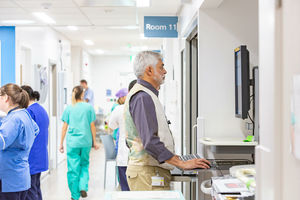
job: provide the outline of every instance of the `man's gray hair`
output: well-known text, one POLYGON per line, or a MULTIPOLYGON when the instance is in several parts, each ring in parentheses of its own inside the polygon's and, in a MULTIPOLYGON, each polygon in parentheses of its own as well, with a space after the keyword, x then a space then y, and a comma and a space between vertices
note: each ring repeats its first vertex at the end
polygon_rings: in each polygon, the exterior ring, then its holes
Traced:
POLYGON ((144 74, 146 67, 151 66, 154 68, 155 68, 157 64, 160 59, 162 60, 162 56, 160 53, 149 51, 143 51, 141 52, 140 52, 136 55, 133 66, 134 66, 134 72, 137 78, 139 78, 144 74))

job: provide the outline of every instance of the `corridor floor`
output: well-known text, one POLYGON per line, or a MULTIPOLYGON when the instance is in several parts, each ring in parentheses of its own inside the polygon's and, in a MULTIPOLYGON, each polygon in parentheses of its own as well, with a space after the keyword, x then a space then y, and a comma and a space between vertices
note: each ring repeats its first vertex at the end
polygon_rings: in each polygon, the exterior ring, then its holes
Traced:
MULTIPOLYGON (((67 165, 66 160, 60 164, 56 170, 54 170, 48 175, 42 179, 41 184, 42 192, 44 200, 70 200, 71 198, 70 192, 68 188, 67 181, 67 165)), ((88 196, 85 200, 99 200, 104 199, 104 189, 103 185, 104 169, 104 164, 105 156, 103 146, 97 151, 92 148, 90 159, 90 176, 88 196)), ((107 178, 110 178, 109 174, 114 172, 107 171, 107 178)), ((109 171, 109 166, 108 169, 109 171)))

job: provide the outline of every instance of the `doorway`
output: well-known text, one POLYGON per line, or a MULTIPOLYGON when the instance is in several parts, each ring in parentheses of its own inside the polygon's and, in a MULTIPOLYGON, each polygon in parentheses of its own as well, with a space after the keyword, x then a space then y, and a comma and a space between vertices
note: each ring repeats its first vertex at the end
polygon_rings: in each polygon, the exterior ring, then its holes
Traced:
MULTIPOLYGON (((182 142, 183 140, 182 153, 185 154, 190 154, 197 153, 197 139, 196 128, 198 113, 198 42, 197 27, 195 27, 187 39, 185 46, 185 50, 181 52, 182 66, 182 103, 182 110, 181 114, 182 124, 182 142)), ((184 183, 183 190, 186 199, 197 199, 197 183, 194 182, 190 183, 184 183)))
POLYGON ((58 155, 58 144, 60 143, 57 143, 58 138, 57 121, 57 65, 55 61, 49 61, 49 89, 48 102, 49 102, 48 106, 50 123, 49 126, 48 146, 49 156, 49 170, 50 172, 57 167, 58 155))
POLYGON ((22 48, 21 46, 21 58, 20 63, 19 70, 15 70, 20 73, 16 75, 17 79, 16 82, 20 84, 21 85, 33 85, 33 81, 32 77, 33 71, 31 61, 31 49, 23 46, 22 48))

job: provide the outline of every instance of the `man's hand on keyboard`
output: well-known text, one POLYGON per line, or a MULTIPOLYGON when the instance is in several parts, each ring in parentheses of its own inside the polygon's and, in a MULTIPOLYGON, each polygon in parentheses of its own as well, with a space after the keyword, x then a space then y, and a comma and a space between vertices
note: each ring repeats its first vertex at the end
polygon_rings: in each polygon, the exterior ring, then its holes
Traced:
POLYGON ((176 155, 175 155, 170 159, 165 161, 168 163, 185 170, 193 169, 198 168, 202 168, 206 169, 210 168, 210 162, 205 159, 200 158, 196 158, 184 161, 180 159, 180 157, 176 155))
POLYGON ((185 161, 183 161, 182 167, 179 167, 185 170, 193 169, 198 168, 202 168, 206 169, 210 168, 210 162, 205 159, 201 159, 197 158, 199 159, 193 159, 185 161))

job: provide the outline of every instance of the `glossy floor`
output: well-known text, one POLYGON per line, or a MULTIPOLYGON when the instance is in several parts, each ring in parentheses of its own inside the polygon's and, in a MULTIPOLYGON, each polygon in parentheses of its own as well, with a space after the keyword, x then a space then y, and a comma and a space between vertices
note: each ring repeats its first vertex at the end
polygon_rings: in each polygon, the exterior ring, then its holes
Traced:
MULTIPOLYGON (((66 160, 60 164, 56 170, 54 170, 42 180, 41 186, 44 200, 67 200, 71 199, 70 192, 68 188, 67 181, 67 165, 66 160)), ((90 176, 88 196, 85 200, 97 200, 104 199, 104 162, 105 156, 103 147, 96 151, 92 148, 90 159, 90 176)), ((114 174, 113 167, 108 166, 107 177, 108 177, 106 191, 110 190, 114 190, 114 178, 112 178, 114 174)))

